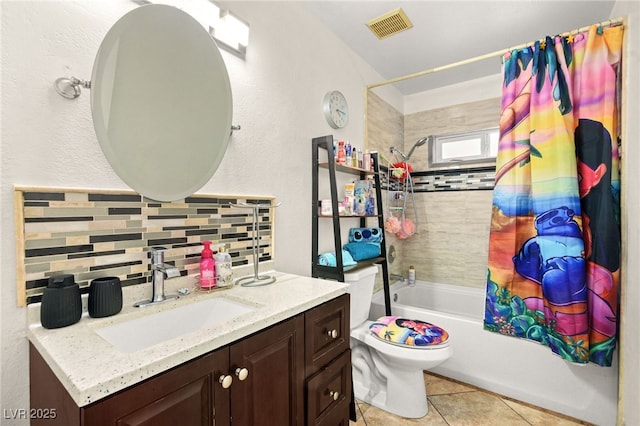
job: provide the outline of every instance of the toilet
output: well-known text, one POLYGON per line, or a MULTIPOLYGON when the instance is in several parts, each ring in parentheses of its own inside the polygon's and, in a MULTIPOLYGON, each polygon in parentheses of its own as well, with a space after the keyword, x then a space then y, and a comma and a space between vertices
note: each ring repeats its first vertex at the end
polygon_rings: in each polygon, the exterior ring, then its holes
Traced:
POLYGON ((355 398, 386 411, 405 418, 419 418, 428 414, 428 406, 423 371, 433 368, 450 358, 452 354, 447 332, 439 327, 419 319, 408 319, 393 317, 383 317, 374 322, 368 319, 374 285, 378 267, 374 265, 345 274, 345 279, 350 297, 350 342, 352 354, 353 387, 355 398))

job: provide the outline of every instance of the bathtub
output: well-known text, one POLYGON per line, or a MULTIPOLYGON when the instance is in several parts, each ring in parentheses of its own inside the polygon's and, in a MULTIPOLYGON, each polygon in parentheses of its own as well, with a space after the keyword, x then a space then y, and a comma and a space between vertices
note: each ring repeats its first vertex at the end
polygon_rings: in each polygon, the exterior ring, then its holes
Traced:
MULTIPOLYGON (((606 369, 592 364, 582 366, 569 363, 556 356, 545 346, 533 342, 506 336, 484 330, 482 322, 484 315, 484 289, 417 281, 415 287, 410 287, 405 283, 391 285, 392 314, 413 319, 419 319, 439 325, 449 331, 453 357, 431 371, 517 400, 600 425, 616 425, 618 363, 606 369)), ((383 291, 374 294, 370 312, 370 320, 385 315, 383 291)))

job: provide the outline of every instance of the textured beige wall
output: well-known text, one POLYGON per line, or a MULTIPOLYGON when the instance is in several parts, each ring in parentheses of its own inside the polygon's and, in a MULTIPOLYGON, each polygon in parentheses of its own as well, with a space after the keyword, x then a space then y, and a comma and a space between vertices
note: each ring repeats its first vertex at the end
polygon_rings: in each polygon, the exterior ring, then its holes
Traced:
MULTIPOLYGON (((394 245, 396 253, 396 259, 390 259, 390 273, 400 273, 406 277, 409 265, 415 266, 417 280, 432 281, 474 287, 484 287, 486 280, 489 228, 491 214, 492 190, 469 190, 465 191, 444 191, 420 193, 415 193, 418 228, 417 233, 406 240, 401 240, 393 235, 387 235, 387 251, 394 245)), ((388 157, 391 145, 407 151, 422 136, 456 133, 498 126, 500 99, 496 98, 415 113, 404 116, 371 92, 368 97, 368 131, 369 149, 379 151, 388 157)), ((427 170, 428 145, 416 149, 410 162, 416 171, 427 170)), ((412 205, 405 215, 415 220, 412 205)), ((382 201, 386 208, 388 201, 386 196, 382 201)))

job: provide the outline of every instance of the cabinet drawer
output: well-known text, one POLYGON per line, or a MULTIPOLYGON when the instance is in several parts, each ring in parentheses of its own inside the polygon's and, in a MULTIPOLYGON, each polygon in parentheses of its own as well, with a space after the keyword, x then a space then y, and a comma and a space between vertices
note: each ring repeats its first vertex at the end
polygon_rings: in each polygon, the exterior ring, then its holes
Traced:
POLYGON ((335 299, 308 311, 305 315, 305 366, 307 378, 344 351, 349 348, 349 294, 345 294, 335 299))
POLYGON ((351 398, 351 353, 348 349, 326 367, 322 369, 307 381, 307 425, 333 425, 342 424, 349 425, 349 405, 351 398))

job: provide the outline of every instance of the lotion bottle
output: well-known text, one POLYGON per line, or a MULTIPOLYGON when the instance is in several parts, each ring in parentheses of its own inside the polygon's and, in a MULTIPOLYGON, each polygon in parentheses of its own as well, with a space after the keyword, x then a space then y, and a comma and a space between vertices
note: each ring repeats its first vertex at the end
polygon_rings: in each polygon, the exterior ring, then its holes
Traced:
POLYGON ((225 250, 225 245, 219 247, 219 251, 214 255, 214 259, 216 263, 217 279, 217 285, 227 286, 231 284, 232 280, 232 262, 230 254, 225 250))
POLYGON ((215 262, 211 248, 211 241, 203 241, 204 249, 202 250, 200 262, 200 287, 203 289, 210 289, 216 286, 216 271, 215 262))
POLYGON ((408 279, 408 285, 410 286, 414 286, 415 284, 415 269, 413 265, 412 264, 409 268, 408 279))

